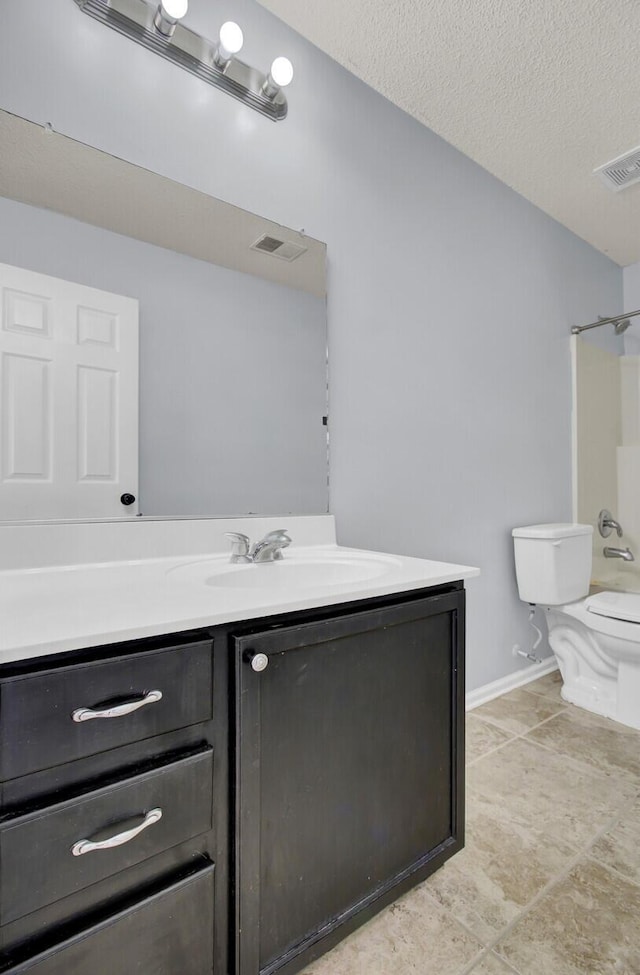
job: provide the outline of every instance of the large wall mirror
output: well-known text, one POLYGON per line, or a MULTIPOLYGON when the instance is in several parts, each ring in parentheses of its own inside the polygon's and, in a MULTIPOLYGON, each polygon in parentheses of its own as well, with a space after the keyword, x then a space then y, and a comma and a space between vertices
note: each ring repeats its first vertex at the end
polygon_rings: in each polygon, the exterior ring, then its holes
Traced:
POLYGON ((2 315, 0 354, 0 521, 98 517, 201 517, 320 513, 328 511, 326 283, 324 244, 0 110, 0 307, 2 315))

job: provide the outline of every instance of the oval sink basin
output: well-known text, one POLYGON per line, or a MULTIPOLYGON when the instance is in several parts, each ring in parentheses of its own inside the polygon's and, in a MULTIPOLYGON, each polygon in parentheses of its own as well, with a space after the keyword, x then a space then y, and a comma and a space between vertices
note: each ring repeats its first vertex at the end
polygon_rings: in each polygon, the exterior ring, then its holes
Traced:
POLYGON ((317 588, 355 584, 386 575, 399 565, 398 560, 391 556, 362 557, 322 556, 315 558, 305 558, 289 555, 278 561, 269 563, 232 565, 227 562, 208 560, 187 564, 170 570, 169 575, 177 576, 182 581, 199 582, 211 587, 233 590, 307 590, 317 588))
POLYGON ((207 585, 217 587, 239 589, 304 589, 365 581, 384 574, 389 568, 376 563, 358 563, 338 562, 316 563, 287 562, 283 560, 278 562, 238 566, 233 570, 210 576, 205 580, 207 585))

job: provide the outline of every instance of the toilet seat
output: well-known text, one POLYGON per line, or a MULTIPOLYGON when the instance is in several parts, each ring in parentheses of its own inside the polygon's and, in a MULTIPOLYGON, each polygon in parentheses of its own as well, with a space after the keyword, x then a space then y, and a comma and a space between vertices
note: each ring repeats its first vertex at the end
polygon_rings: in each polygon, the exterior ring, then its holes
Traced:
POLYGON ((614 619, 636 623, 640 623, 640 594, 636 593, 604 591, 589 597, 585 600, 586 607, 589 612, 614 619))
POLYGON ((631 593, 602 592, 573 603, 566 604, 558 609, 579 620, 587 629, 624 640, 638 643, 640 650, 640 595, 631 593), (635 611, 636 617, 631 618, 635 611))

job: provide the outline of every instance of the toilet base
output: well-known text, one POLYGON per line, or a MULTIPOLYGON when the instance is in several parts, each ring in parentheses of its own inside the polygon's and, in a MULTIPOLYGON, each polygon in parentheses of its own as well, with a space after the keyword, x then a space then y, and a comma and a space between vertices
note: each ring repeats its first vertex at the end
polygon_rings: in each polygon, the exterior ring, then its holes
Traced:
POLYGON ((625 623, 625 636, 613 635, 592 629, 593 617, 584 607, 584 601, 560 607, 547 607, 545 611, 549 630, 549 643, 557 658, 563 681, 561 696, 565 701, 633 728, 640 731, 640 624, 625 623))

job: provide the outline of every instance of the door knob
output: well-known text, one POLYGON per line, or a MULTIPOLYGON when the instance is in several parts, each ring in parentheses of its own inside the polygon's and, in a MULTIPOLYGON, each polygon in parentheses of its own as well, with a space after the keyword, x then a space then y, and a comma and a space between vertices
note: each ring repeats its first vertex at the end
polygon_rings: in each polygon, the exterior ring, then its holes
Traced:
POLYGON ((250 664, 253 670, 257 673, 264 671, 267 667, 270 660, 265 653, 261 652, 248 651, 245 656, 245 660, 250 664))
POLYGON ((136 499, 134 494, 127 493, 122 494, 120 499, 122 504, 126 506, 129 506, 134 503, 136 499))

